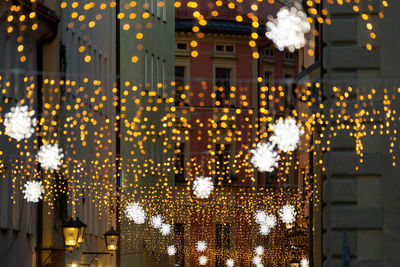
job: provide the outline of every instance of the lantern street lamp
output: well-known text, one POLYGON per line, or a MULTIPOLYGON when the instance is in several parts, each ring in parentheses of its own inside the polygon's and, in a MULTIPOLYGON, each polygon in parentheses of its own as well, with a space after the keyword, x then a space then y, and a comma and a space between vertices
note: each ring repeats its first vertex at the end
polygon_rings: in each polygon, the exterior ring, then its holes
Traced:
POLYGON ((62 229, 64 241, 64 245, 69 249, 71 250, 75 247, 76 247, 78 243, 79 231, 81 226, 76 223, 76 220, 75 222, 71 216, 70 220, 63 225, 62 224, 62 229))
POLYGON ((106 247, 107 251, 116 251, 118 248, 119 232, 117 232, 112 226, 111 229, 105 233, 104 234, 105 239, 106 243, 106 247))
POLYGON ((86 228, 87 226, 86 224, 79 220, 79 217, 77 217, 75 221, 76 224, 79 228, 78 241, 76 241, 80 244, 82 244, 84 241, 86 228))
POLYGON ((292 267, 300 267, 300 262, 298 260, 294 259, 293 259, 289 262, 289 266, 292 267))

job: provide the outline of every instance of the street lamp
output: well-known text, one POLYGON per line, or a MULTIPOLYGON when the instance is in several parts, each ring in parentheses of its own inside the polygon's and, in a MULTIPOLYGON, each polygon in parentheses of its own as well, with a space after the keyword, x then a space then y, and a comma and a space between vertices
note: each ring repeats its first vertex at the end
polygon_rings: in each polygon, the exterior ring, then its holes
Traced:
POLYGON ((82 244, 84 241, 86 228, 87 226, 86 224, 79 220, 79 217, 77 217, 75 221, 76 224, 79 228, 78 241, 76 241, 80 244, 82 244))
POLYGON ((107 251, 116 251, 118 248, 118 243, 119 235, 120 235, 112 226, 111 229, 105 233, 104 234, 105 239, 106 243, 106 247, 107 251))
POLYGON ((293 259, 289 262, 289 266, 292 267, 300 267, 300 262, 298 260, 294 259, 293 259))
POLYGON ((75 247, 76 247, 78 243, 78 239, 79 235, 80 225, 77 224, 76 221, 75 222, 71 216, 70 220, 63 225, 62 226, 63 235, 64 241, 64 245, 71 250, 75 247))

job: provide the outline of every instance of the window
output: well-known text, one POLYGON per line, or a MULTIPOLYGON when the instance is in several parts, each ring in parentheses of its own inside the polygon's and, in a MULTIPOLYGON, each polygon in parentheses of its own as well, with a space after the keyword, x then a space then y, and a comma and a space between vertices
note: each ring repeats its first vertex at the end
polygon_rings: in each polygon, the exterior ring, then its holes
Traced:
POLYGON ((175 237, 175 244, 177 251, 176 255, 175 256, 175 266, 184 267, 185 262, 184 253, 184 244, 185 246, 184 237, 184 224, 182 223, 175 223, 174 227, 175 237))
POLYGON ((185 84, 185 67, 181 66, 175 66, 175 105, 179 106, 183 106, 184 102, 184 98, 181 97, 185 94, 184 88, 185 84))
POLYGON ((284 54, 284 59, 293 60, 294 58, 294 53, 287 51, 285 51, 284 54))
POLYGON ((176 45, 176 49, 179 50, 187 51, 188 49, 188 44, 186 43, 177 43, 176 45))
POLYGON ((216 68, 215 72, 216 90, 216 104, 217 106, 222 105, 222 106, 231 104, 230 103, 230 81, 231 71, 230 69, 222 68, 216 68))
POLYGON ((230 232, 230 225, 228 224, 216 224, 215 227, 215 242, 216 256, 215 265, 216 267, 220 267, 225 266, 224 263, 224 256, 228 251, 231 247, 230 232))
POLYGON ((265 52, 265 56, 269 57, 273 57, 274 55, 274 48, 272 47, 268 47, 270 48, 266 48, 265 52))
POLYGON ((216 179, 217 185, 221 183, 224 184, 228 184, 228 181, 230 177, 229 169, 230 157, 230 150, 231 146, 227 144, 216 144, 215 148, 216 154, 216 161, 215 165, 216 175, 216 179))
POLYGON ((233 53, 235 49, 234 50, 234 45, 228 45, 220 44, 216 44, 215 49, 216 52, 220 52, 233 53))
POLYGON ((185 144, 183 143, 176 143, 175 148, 175 183, 177 184, 181 183, 185 183, 185 144))

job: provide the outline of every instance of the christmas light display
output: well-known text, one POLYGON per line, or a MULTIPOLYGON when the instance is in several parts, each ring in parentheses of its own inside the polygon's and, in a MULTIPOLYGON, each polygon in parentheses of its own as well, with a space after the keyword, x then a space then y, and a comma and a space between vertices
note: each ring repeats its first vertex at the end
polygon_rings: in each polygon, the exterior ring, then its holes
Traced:
POLYGON ((5 130, 7 135, 19 141, 23 139, 29 138, 35 131, 34 127, 36 126, 36 119, 31 117, 35 114, 34 110, 29 111, 27 106, 18 106, 10 108, 10 112, 5 114, 4 122, 5 130))
POLYGON ((166 236, 170 234, 171 232, 171 225, 166 223, 162 223, 161 228, 160 226, 160 231, 163 236, 166 236))
POLYGON ((257 246, 254 251, 254 252, 257 256, 261 256, 263 255, 265 250, 264 251, 264 247, 260 246, 257 246))
POLYGON ((199 256, 198 262, 199 260, 199 265, 206 265, 208 261, 208 260, 207 256, 206 256, 202 255, 204 256, 199 256))
POLYGON ((41 146, 37 156, 38 162, 40 163, 41 167, 45 169, 46 170, 57 170, 58 168, 61 164, 61 160, 64 156, 62 153, 62 149, 58 147, 58 144, 50 145, 52 144, 46 144, 41 146))
POLYGON ((173 256, 175 255, 177 250, 175 246, 173 245, 171 245, 167 247, 167 252, 169 256, 173 256))
POLYGON ((230 259, 232 258, 226 260, 226 266, 229 267, 234 267, 235 266, 235 262, 234 259, 230 259))
POLYGON ((152 226, 153 227, 157 229, 160 229, 162 227, 163 223, 163 217, 160 215, 155 215, 151 217, 150 222, 152 226))
POLYGON ((44 188, 41 182, 39 181, 27 181, 24 186, 24 190, 22 191, 24 194, 24 199, 25 199, 29 202, 37 203, 41 198, 42 200, 42 195, 45 193, 44 188))

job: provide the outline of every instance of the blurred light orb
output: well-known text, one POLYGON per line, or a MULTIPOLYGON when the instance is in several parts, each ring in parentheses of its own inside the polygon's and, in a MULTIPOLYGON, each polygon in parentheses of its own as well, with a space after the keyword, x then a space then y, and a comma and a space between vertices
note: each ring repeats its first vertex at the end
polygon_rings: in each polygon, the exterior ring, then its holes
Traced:
POLYGON ((263 255, 265 250, 264 251, 264 247, 260 246, 257 246, 254 251, 254 252, 257 256, 261 256, 263 255))
POLYGON ((206 265, 208 261, 208 260, 207 256, 203 256, 205 255, 199 257, 199 265, 206 265))
POLYGON ((156 229, 160 229, 163 223, 163 219, 162 215, 155 215, 151 217, 150 222, 151 226, 156 229))
POLYGON ((300 262, 300 266, 303 267, 309 267, 309 260, 307 258, 303 258, 300 262))
POLYGON ((196 250, 200 252, 204 252, 207 248, 207 246, 206 241, 201 240, 197 242, 196 245, 196 250))
POLYGON ((10 112, 6 113, 4 118, 4 122, 5 130, 6 134, 12 138, 16 139, 18 141, 28 138, 35 132, 35 127, 37 124, 36 119, 31 117, 35 114, 34 110, 28 112, 28 106, 24 105, 26 106, 21 106, 11 107, 10 112))
POLYGON ((41 182, 39 181, 27 181, 24 185, 24 190, 22 191, 24 195, 24 199, 26 199, 28 203, 29 202, 37 203, 41 198, 42 200, 42 195, 45 193, 44 188, 41 182))
POLYGON ((273 130, 273 135, 269 139, 272 144, 277 144, 278 148, 279 149, 284 152, 293 151, 300 145, 300 136, 305 133, 301 128, 301 123, 297 123, 293 118, 289 118, 283 119, 281 118, 275 122, 276 123, 269 127, 273 130))
POLYGON ((193 184, 193 191, 194 195, 199 198, 204 199, 208 198, 211 194, 214 188, 213 182, 211 177, 205 177, 201 176, 196 178, 193 184))
POLYGON ((169 256, 174 256, 176 254, 177 250, 175 246, 173 245, 171 245, 167 247, 167 252, 169 256))
POLYGON ((307 43, 306 39, 305 34, 311 31, 311 24, 307 20, 307 15, 302 11, 300 5, 296 5, 296 7, 282 7, 277 14, 277 19, 271 19, 266 23, 267 28, 266 37, 272 40, 280 51, 283 51, 285 48, 292 52, 303 47, 307 43))
POLYGON ((60 165, 62 164, 61 160, 64 156, 62 153, 62 148, 58 148, 58 144, 51 145, 50 143, 41 146, 37 155, 38 162, 40 163, 41 167, 45 169, 46 170, 57 170, 60 165))
POLYGON ((278 167, 278 161, 280 157, 279 157, 278 153, 273 150, 274 146, 273 144, 269 143, 258 143, 255 149, 251 150, 251 152, 253 155, 251 159, 251 163, 261 172, 272 172, 274 169, 278 167))
POLYGON ((143 224, 145 221, 145 212, 144 210, 139 203, 134 203, 134 202, 128 204, 125 209, 126 217, 134 222, 134 223, 139 224, 143 224))
POLYGON ((227 259, 226 262, 226 266, 229 267, 234 267, 235 263, 234 259, 230 258, 231 259, 227 259))
POLYGON ((279 211, 279 215, 282 222, 286 224, 291 224, 295 222, 297 212, 295 211, 295 207, 291 205, 284 205, 279 211))
POLYGON ((166 236, 170 234, 171 232, 171 225, 170 225, 166 223, 162 223, 160 230, 161 234, 164 236, 166 236))

